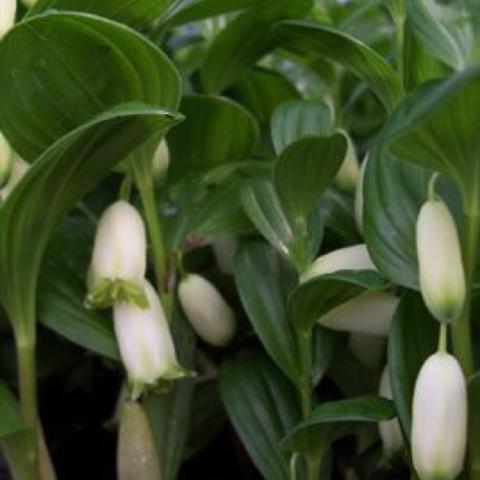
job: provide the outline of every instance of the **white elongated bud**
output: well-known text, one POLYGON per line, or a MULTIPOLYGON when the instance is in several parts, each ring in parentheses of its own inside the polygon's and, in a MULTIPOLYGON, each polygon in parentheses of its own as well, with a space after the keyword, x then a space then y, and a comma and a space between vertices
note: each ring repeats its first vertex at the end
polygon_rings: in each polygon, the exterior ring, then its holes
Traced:
POLYGON ((465 456, 467 433, 467 397, 466 382, 461 368, 457 360, 446 352, 437 352, 429 357, 423 365, 418 375, 414 391, 412 419, 412 455, 415 468, 421 480, 454 480, 460 473, 463 467, 465 456))
POLYGON ((349 192, 355 193, 360 174, 360 169, 355 147, 349 135, 344 131, 342 131, 347 141, 347 145, 346 156, 335 178, 335 182, 340 189, 349 192))
POLYGON ((129 301, 120 301, 114 304, 114 324, 116 337, 119 345, 122 360, 128 373, 129 378, 133 384, 144 384, 151 385, 157 383, 160 379, 170 380, 183 377, 186 373, 180 366, 177 359, 174 345, 167 320, 158 296, 153 288, 148 282, 144 281, 144 289, 148 303, 148 308, 143 308, 129 301))
POLYGON ((429 200, 422 206, 417 220, 416 231, 416 237, 421 293, 428 308, 434 317, 441 322, 451 322, 457 320, 461 314, 464 305, 466 292, 465 277, 459 239, 455 223, 445 203, 440 200, 429 200))
POLYGON ((182 307, 192 327, 199 337, 209 344, 220 347, 226 345, 233 337, 235 332, 236 322, 234 313, 218 291, 211 283, 199 275, 194 274, 190 274, 180 281, 178 291, 179 299, 182 307))
POLYGON ((88 278, 89 293, 87 297, 87 304, 96 307, 107 307, 120 300, 129 300, 135 302, 140 306, 147 306, 143 288, 146 269, 146 251, 147 247, 145 226, 142 218, 136 209, 125 201, 117 201, 105 210, 98 223, 88 278))
POLYGON ((307 270, 301 275, 301 282, 307 281, 315 277, 332 273, 343 270, 377 270, 371 259, 365 244, 358 245, 342 248, 321 256, 317 258, 307 270))
POLYGON ((371 370, 378 371, 383 362, 383 358, 385 353, 386 342, 386 338, 380 336, 357 333, 353 333, 349 336, 349 340, 348 344, 350 349, 357 359, 364 365, 371 370))
POLYGON ((120 426, 117 451, 117 480, 157 480, 161 479, 160 465, 152 431, 146 414, 140 403, 128 401, 123 405, 120 420, 120 426))
POLYGON ((360 333, 379 336, 388 336, 393 315, 398 303, 398 298, 389 293, 380 291, 367 291, 340 305, 329 312, 318 320, 318 323, 333 330, 360 333))
POLYGON ((152 171, 155 179, 159 182, 163 181, 167 174, 170 162, 170 157, 168 145, 165 139, 162 139, 154 153, 152 160, 152 171))
MULTIPOLYGON (((382 440, 384 452, 387 457, 390 457, 403 448, 403 439, 398 419, 394 419, 392 420, 379 422, 379 433, 382 440)), ((392 400, 393 396, 392 391, 389 374, 388 366, 387 364, 382 374, 379 387, 379 396, 392 400)))
POLYGON ((357 227, 359 232, 363 234, 363 213, 364 203, 363 192, 365 172, 367 164, 368 158, 368 154, 364 160, 360 168, 359 178, 357 184, 355 193, 354 208, 355 219, 357 227))
POLYGON ((12 28, 15 22, 15 19, 17 3, 16 0, 0 0, 0 39, 12 28))
POLYGON ((215 240, 212 245, 216 261, 219 268, 223 273, 228 274, 233 274, 234 268, 234 260, 235 256, 238 246, 238 242, 235 237, 224 237, 215 240))
POLYGON ((30 167, 30 165, 17 155, 14 155, 11 170, 7 184, 0 190, 0 197, 2 201, 5 201, 9 195, 13 192, 15 188, 22 179, 27 172, 30 167))
POLYGON ((14 161, 15 154, 14 153, 6 139, 2 133, 0 133, 0 188, 4 187, 7 183, 10 177, 14 161))

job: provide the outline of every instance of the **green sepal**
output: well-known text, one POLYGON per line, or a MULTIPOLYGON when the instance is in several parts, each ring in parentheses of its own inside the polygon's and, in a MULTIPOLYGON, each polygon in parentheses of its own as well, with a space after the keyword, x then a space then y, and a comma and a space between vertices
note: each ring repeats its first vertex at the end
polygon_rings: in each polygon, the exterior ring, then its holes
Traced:
POLYGON ((131 281, 119 279, 108 279, 106 278, 99 281, 96 285, 87 295, 85 302, 85 306, 90 309, 100 309, 110 307, 116 303, 123 302, 132 303, 142 309, 148 308, 149 304, 144 288, 138 284, 131 281))

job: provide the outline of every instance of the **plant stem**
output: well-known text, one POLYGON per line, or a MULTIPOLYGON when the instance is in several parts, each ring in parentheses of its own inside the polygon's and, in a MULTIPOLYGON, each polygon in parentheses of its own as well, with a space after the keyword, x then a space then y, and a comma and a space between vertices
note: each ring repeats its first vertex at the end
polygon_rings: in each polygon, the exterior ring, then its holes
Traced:
POLYGON ((439 341, 438 346, 438 350, 441 352, 446 352, 447 350, 447 324, 442 322, 440 325, 439 341))
POLYGON ((28 426, 36 433, 37 429, 37 405, 36 382, 35 347, 34 343, 17 341, 17 349, 19 376, 19 388, 21 408, 23 416, 28 426))
POLYGON ((478 215, 466 214, 465 218, 463 246, 463 251, 466 281, 466 298, 464 310, 460 319, 452 327, 453 349, 462 367, 467 378, 474 372, 474 363, 472 349, 470 325, 471 304, 475 270, 476 260, 476 254, 478 243, 480 218, 478 215))
POLYGON ((150 242, 153 259, 157 288, 163 306, 167 314, 167 318, 171 319, 172 298, 169 286, 169 278, 167 270, 167 256, 165 252, 163 233, 158 210, 154 184, 150 169, 146 168, 143 161, 145 159, 139 159, 140 161, 134 163, 133 170, 136 185, 139 191, 144 210, 150 242))
MULTIPOLYGON (((312 367, 312 330, 302 331, 298 334, 301 359, 302 377, 299 388, 300 392, 302 415, 303 419, 306 420, 310 417, 312 405, 312 377, 311 373, 312 367)), ((321 459, 313 458, 309 455, 306 455, 307 469, 307 476, 308 480, 318 480, 318 472, 321 459)))

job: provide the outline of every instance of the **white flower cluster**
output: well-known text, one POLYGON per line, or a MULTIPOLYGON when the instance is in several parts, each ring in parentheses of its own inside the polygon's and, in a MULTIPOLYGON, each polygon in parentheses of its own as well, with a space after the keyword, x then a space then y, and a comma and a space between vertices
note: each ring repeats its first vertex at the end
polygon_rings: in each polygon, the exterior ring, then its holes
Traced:
POLYGON ((129 203, 119 200, 106 209, 98 223, 88 278, 89 293, 87 299, 88 305, 95 307, 113 306, 113 312, 115 331, 122 359, 130 380, 134 386, 134 397, 140 393, 143 385, 153 385, 162 379, 170 380, 184 376, 186 372, 178 362, 168 322, 160 300, 154 289, 146 279, 147 248, 146 233, 143 219, 136 209, 129 203))

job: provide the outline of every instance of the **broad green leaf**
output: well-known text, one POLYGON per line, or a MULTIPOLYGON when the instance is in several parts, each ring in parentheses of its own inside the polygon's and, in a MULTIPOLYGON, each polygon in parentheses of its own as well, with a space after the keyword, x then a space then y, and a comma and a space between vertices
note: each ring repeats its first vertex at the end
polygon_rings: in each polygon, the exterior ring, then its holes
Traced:
POLYGON ((287 146, 296 141, 305 137, 317 136, 324 137, 330 134, 334 125, 334 121, 332 113, 329 107, 323 101, 307 100, 297 100, 284 103, 275 109, 271 118, 271 130, 272 140, 278 156, 287 146))
POLYGON ((418 165, 445 173, 455 180, 462 192, 465 212, 476 215, 480 212, 480 158, 478 154, 480 144, 476 126, 480 123, 480 111, 477 107, 480 101, 480 67, 474 67, 452 76, 448 79, 425 88, 405 100, 395 114, 391 117, 387 126, 386 142, 393 143, 391 147, 395 154, 418 165))
POLYGON ((99 313, 91 310, 87 310, 84 305, 85 289, 84 283, 66 266, 56 262, 43 269, 40 277, 39 306, 37 313, 39 322, 46 327, 76 344, 86 349, 115 360, 120 360, 117 344, 110 319, 99 313))
POLYGON ((168 177, 174 180, 224 164, 248 159, 258 139, 258 127, 253 117, 244 107, 229 99, 222 97, 199 95, 184 96, 180 109, 187 119, 179 127, 171 131, 168 137, 171 157, 171 163, 168 177))
POLYGON ((235 267, 235 280, 238 292, 244 308, 253 327, 267 351, 284 373, 294 381, 298 378, 300 353, 298 347, 296 334, 287 314, 286 300, 292 288, 292 272, 281 258, 265 244, 260 242, 247 242, 241 246, 236 258, 235 267))
POLYGON ((342 423, 354 424, 355 423, 375 423, 381 421, 393 419, 396 415, 396 411, 393 402, 387 399, 370 395, 355 398, 323 403, 316 407, 313 411, 309 419, 301 423, 294 428, 282 442, 286 446, 291 450, 296 451, 304 451, 305 447, 305 440, 307 435, 313 438, 320 436, 335 438, 339 431, 335 432, 335 424, 342 423))
POLYGON ((0 90, 2 94, 0 105, 0 128, 16 151, 27 161, 32 162, 57 139, 119 103, 142 102, 158 106, 170 111, 176 111, 180 95, 180 79, 169 59, 156 47, 134 31, 121 25, 102 18, 84 14, 61 12, 49 12, 25 20, 16 25, 0 42, 0 90))
POLYGON ((195 208, 193 213, 188 222, 187 232, 209 240, 219 236, 234 235, 251 231, 253 227, 243 210, 240 198, 240 191, 243 184, 242 179, 236 176, 234 178, 207 191, 197 208, 195 208))
POLYGON ((226 93, 248 109, 254 116, 262 127, 268 127, 272 114, 278 105, 297 99, 301 96, 289 80, 278 72, 264 68, 256 68, 243 76, 240 80, 232 85, 226 93))
POLYGON ((172 2, 172 0, 137 0, 133 2, 130 0, 38 0, 27 13, 28 17, 43 13, 48 10, 71 11, 88 13, 103 16, 139 29, 144 29, 150 26, 172 2))
POLYGON ((336 134, 330 137, 314 137, 304 138, 290 144, 284 149, 275 165, 274 176, 276 188, 287 210, 296 218, 304 218, 312 211, 320 197, 331 183, 342 164, 345 157, 347 145, 344 135, 336 134))
POLYGON ((292 219, 284 209, 272 182, 267 178, 257 178, 247 183, 241 193, 242 204, 249 218, 261 234, 301 272, 313 258, 317 251, 322 237, 322 218, 314 211, 307 220, 301 219, 292 219))
POLYGON ((34 317, 34 299, 38 273, 42 257, 50 235, 58 222, 94 184, 108 173, 111 168, 129 153, 150 138, 161 134, 179 120, 179 116, 147 106, 130 104, 120 106, 99 116, 68 134, 52 145, 31 167, 28 172, 0 209, 0 255, 4 259, 0 267, 0 297, 11 319, 20 328, 29 328, 34 317), (35 248, 32 248, 32 239, 35 239, 35 248))
POLYGON ((250 7, 255 7, 261 4, 271 4, 278 0, 177 0, 174 4, 176 3, 174 11, 171 12, 171 24, 177 25, 194 22, 243 9, 250 7))
MULTIPOLYGON (((183 458, 189 427, 190 411, 195 415, 195 405, 191 404, 194 387, 194 379, 188 378, 173 382, 169 391, 165 392, 153 393, 144 398, 143 405, 150 421, 160 459, 160 469, 162 473, 161 480, 176 480, 183 458)), ((176 304, 173 311, 172 328, 172 334, 175 340, 176 351, 180 363, 187 368, 194 370, 195 336, 176 304)))
POLYGON ((354 216, 354 210, 353 199, 346 193, 333 187, 328 189, 323 196, 320 205, 320 209, 325 220, 325 228, 330 230, 335 236, 339 238, 342 244, 356 244, 360 243, 360 238, 354 216))
POLYGON ((14 396, 6 385, 2 382, 0 382, 0 411, 2 412, 0 418, 0 438, 2 439, 25 430, 26 426, 22 418, 18 404, 14 396))
POLYGON ((337 272, 319 276, 299 285, 290 296, 288 304, 289 315, 291 319, 300 329, 305 330, 311 329, 320 318, 331 310, 358 295, 368 289, 382 289, 387 285, 386 281, 376 272, 372 270, 355 271, 351 270, 344 270, 337 272))
POLYGON ((314 328, 313 339, 313 352, 312 369, 313 385, 317 385, 323 377, 328 368, 338 342, 338 337, 336 332, 318 325, 314 328))
POLYGON ((298 48, 302 51, 312 51, 342 65, 365 81, 380 100, 388 111, 392 111, 403 95, 400 81, 392 68, 382 57, 369 47, 353 37, 332 28, 311 22, 303 21, 287 21, 276 24, 275 30, 286 44, 298 48))
POLYGON ((427 196, 428 183, 431 176, 430 171, 402 161, 385 151, 380 145, 376 145, 370 155, 365 172, 363 193, 364 191, 363 231, 372 259, 379 270, 389 278, 396 283, 414 289, 419 289, 415 236, 415 227, 418 213, 427 196))
MULTIPOLYGON (((365 173, 364 186, 364 209, 363 220, 365 240, 368 246, 370 254, 376 266, 384 275, 395 283, 414 289, 419 289, 415 234, 415 230, 418 213, 422 205, 427 199, 428 184, 433 171, 403 161, 389 151, 387 146, 389 135, 388 125, 384 132, 386 144, 382 136, 377 140, 369 157, 365 173)), ((447 203, 454 214, 458 211, 458 205, 461 201, 457 190, 449 179, 443 178, 438 184, 438 192, 447 203)))
POLYGON ((279 443, 284 436, 300 419, 300 411, 297 395, 291 384, 282 374, 264 355, 253 352, 245 352, 230 359, 223 365, 220 376, 220 388, 221 396, 229 417, 244 446, 263 477, 268 480, 289 480, 289 455, 280 449, 279 443))
POLYGON ((411 420, 411 408, 415 383, 419 371, 426 358, 436 350, 439 329, 439 325, 427 311, 419 294, 408 292, 402 297, 394 317, 388 345, 388 363, 393 394, 400 421, 405 432, 410 438, 411 420))
POLYGON ((462 0, 449 4, 442 4, 436 0, 408 0, 408 19, 413 32, 421 44, 435 57, 457 70, 463 69, 469 61, 474 43, 474 33, 466 3, 462 0))
POLYGON ((412 91, 417 87, 428 81, 445 77, 449 74, 450 70, 447 66, 429 54, 413 34, 411 24, 411 20, 407 18, 404 31, 404 83, 406 91, 412 91))
POLYGON ((308 13, 312 5, 311 0, 278 0, 274 3, 271 3, 247 10, 232 20, 227 25, 214 40, 210 46, 200 72, 204 87, 210 93, 219 93, 241 77, 256 61, 279 45, 278 39, 271 30, 273 24, 284 19, 300 17, 308 13))

